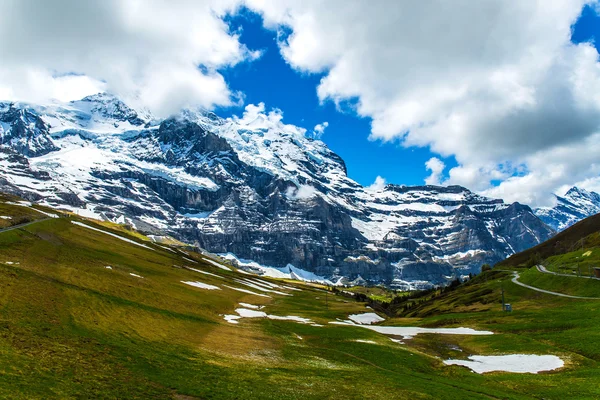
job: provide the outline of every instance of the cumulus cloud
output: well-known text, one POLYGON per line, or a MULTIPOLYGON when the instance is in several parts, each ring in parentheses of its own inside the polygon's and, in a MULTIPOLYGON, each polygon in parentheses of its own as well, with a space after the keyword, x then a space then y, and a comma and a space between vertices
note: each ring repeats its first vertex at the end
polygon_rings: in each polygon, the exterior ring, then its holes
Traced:
POLYGON ((251 126, 251 127, 256 128, 260 127, 266 129, 271 129, 281 133, 283 133, 295 136, 304 136, 306 133, 306 129, 290 124, 285 124, 283 121, 283 113, 280 109, 274 108, 267 112, 265 104, 262 102, 257 105, 253 104, 246 105, 242 117, 234 116, 230 119, 241 125, 251 126))
POLYGON ((313 186, 307 185, 301 185, 296 188, 290 187, 289 186, 285 193, 288 198, 294 200, 303 200, 311 198, 316 194, 317 190, 313 186))
MULTIPOLYGON (((276 1, 248 0, 247 4, 263 16, 265 27, 282 31, 280 44, 281 54, 292 67, 303 72, 324 74, 316 91, 321 101, 350 102, 358 115, 372 118, 371 139, 386 141, 399 141, 405 146, 429 147, 433 152, 445 157, 454 156, 459 165, 449 171, 448 183, 464 184, 479 190, 537 204, 550 201, 552 191, 576 179, 570 172, 582 173, 576 168, 581 165, 566 149, 578 147, 582 159, 590 159, 596 154, 589 148, 581 148, 576 144, 587 142, 600 130, 600 69, 597 50, 589 43, 575 44, 570 42, 571 28, 586 2, 582 0, 524 1, 501 0, 448 2, 444 0, 355 2, 350 6, 343 0, 276 1), (504 182, 495 187, 498 178, 504 182)), ((585 166, 585 173, 594 173, 594 168, 585 166)))
POLYGON ((326 120, 325 122, 315 125, 315 127, 313 129, 312 136, 317 139, 320 139, 324 133, 326 128, 330 125, 329 124, 326 120))
POLYGON ((445 168, 445 164, 439 158, 433 157, 428 160, 425 164, 426 169, 431 172, 429 176, 424 180, 427 185, 441 185, 443 178, 443 172, 445 168))
POLYGON ((237 94, 231 92, 219 70, 259 56, 258 52, 251 51, 239 42, 238 35, 230 31, 222 17, 236 10, 239 2, 235 0, 182 0, 175 3, 164 0, 92 0, 88 1, 62 0, 47 2, 22 0, 0 2, 0 52, 2 59, 0 66, 0 97, 16 100, 40 101, 48 98, 71 99, 106 89, 119 95, 131 102, 138 102, 160 115, 169 114, 189 104, 209 108, 218 105, 229 105, 237 101, 237 94))
POLYGON ((386 185, 386 181, 383 177, 379 176, 377 176, 374 182, 369 186, 366 189, 370 191, 380 191, 384 189, 386 185))

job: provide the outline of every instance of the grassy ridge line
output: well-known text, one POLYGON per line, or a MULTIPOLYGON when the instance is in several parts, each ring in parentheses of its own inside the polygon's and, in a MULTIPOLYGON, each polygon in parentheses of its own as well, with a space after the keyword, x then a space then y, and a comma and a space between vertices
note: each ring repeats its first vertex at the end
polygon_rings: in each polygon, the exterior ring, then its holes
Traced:
POLYGON ((522 266, 531 267, 550 257, 574 251, 576 247, 592 248, 600 246, 600 236, 598 233, 600 230, 600 214, 596 214, 581 221, 554 236, 548 240, 528 250, 516 254, 497 264, 498 267, 517 266, 522 266))

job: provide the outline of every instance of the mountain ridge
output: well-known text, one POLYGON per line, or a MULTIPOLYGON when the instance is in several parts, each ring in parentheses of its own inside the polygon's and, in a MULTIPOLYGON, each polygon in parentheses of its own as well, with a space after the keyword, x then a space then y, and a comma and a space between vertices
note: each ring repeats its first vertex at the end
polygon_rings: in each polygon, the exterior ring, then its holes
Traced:
POLYGON ((557 231, 561 231, 573 225, 579 221, 590 216, 600 213, 600 194, 593 192, 574 186, 566 192, 563 196, 555 195, 556 204, 552 207, 541 207, 534 210, 535 214, 547 224, 557 231))
MULTIPOLYGON (((484 197, 459 186, 412 186, 390 185, 376 189, 362 186, 348 177, 344 161, 321 141, 307 138, 303 129, 282 123, 280 114, 264 113, 264 107, 248 106, 243 116, 224 119, 211 112, 189 109, 167 119, 157 119, 147 113, 135 111, 113 96, 102 94, 65 104, 33 105, 15 103, 0 105, 0 111, 17 109, 36 117, 44 124, 46 130, 16 131, 22 137, 44 137, 50 140, 33 141, 29 153, 10 141, 2 142, 0 157, 0 188, 47 205, 110 221, 121 220, 145 232, 168 234, 216 253, 233 253, 236 258, 257 261, 263 274, 290 265, 332 280, 361 278, 402 288, 418 287, 443 283, 457 276, 479 271, 480 264, 497 262, 509 255, 544 241, 554 233, 527 206, 484 197)), ((14 125, 4 112, 1 116, 3 137, 13 135, 14 125)))

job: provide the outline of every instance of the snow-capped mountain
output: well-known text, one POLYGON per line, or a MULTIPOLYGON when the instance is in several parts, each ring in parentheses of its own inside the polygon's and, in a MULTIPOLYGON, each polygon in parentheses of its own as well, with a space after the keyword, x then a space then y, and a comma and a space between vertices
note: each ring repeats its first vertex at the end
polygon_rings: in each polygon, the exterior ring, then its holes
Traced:
POLYGON ((554 233, 527 206, 479 196, 462 187, 417 186, 413 187, 390 185, 377 190, 363 187, 347 177, 345 163, 321 141, 307 138, 304 131, 294 126, 282 124, 279 114, 267 114, 259 107, 249 105, 243 117, 223 119, 212 113, 199 110, 184 110, 177 116, 161 120, 133 109, 114 97, 103 93, 66 104, 34 105, 18 103, 0 103, 0 188, 39 202, 87 216, 128 223, 141 230, 153 233, 162 231, 216 253, 228 253, 228 257, 254 261, 254 265, 276 267, 291 274, 314 274, 333 280, 358 278, 400 286, 413 282, 442 283, 455 276, 478 271, 482 263, 492 263, 548 239, 554 233))
POLYGON ((600 195, 595 192, 591 192, 581 188, 573 187, 562 196, 555 195, 556 201, 556 205, 552 207, 542 207, 534 210, 535 214, 543 221, 554 229, 558 231, 564 230, 579 221, 592 215, 600 213, 600 195))

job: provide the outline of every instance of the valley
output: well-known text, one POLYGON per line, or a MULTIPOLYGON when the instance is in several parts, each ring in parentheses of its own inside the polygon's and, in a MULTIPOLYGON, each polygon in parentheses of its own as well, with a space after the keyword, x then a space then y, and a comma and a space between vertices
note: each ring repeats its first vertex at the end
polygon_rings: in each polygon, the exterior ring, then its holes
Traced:
MULTIPOLYGON (((467 282, 418 300, 406 298, 415 304, 406 312, 401 302, 391 316, 368 309, 364 303, 341 295, 320 284, 254 276, 191 248, 157 243, 123 225, 94 221, 4 196, 0 203, 0 213, 7 217, 32 219, 33 223, 0 233, 0 398, 45 398, 90 397, 202 399, 207 398, 271 398, 278 399, 367 398, 371 399, 458 398, 594 398, 600 395, 594 383, 600 357, 597 347, 600 331, 594 315, 600 301, 562 298, 513 284, 513 271, 519 272, 521 282, 541 289, 578 296, 600 294, 599 280, 557 276, 515 264, 483 272, 467 282), (483 370, 499 368, 493 357, 504 357, 501 368, 539 373, 475 372, 464 366, 476 359, 483 370), (501 290, 514 309, 511 313, 501 311, 501 290), (542 366, 523 355, 541 356, 542 366)), ((371 294, 384 301, 402 293, 386 295, 381 288, 371 294)))

